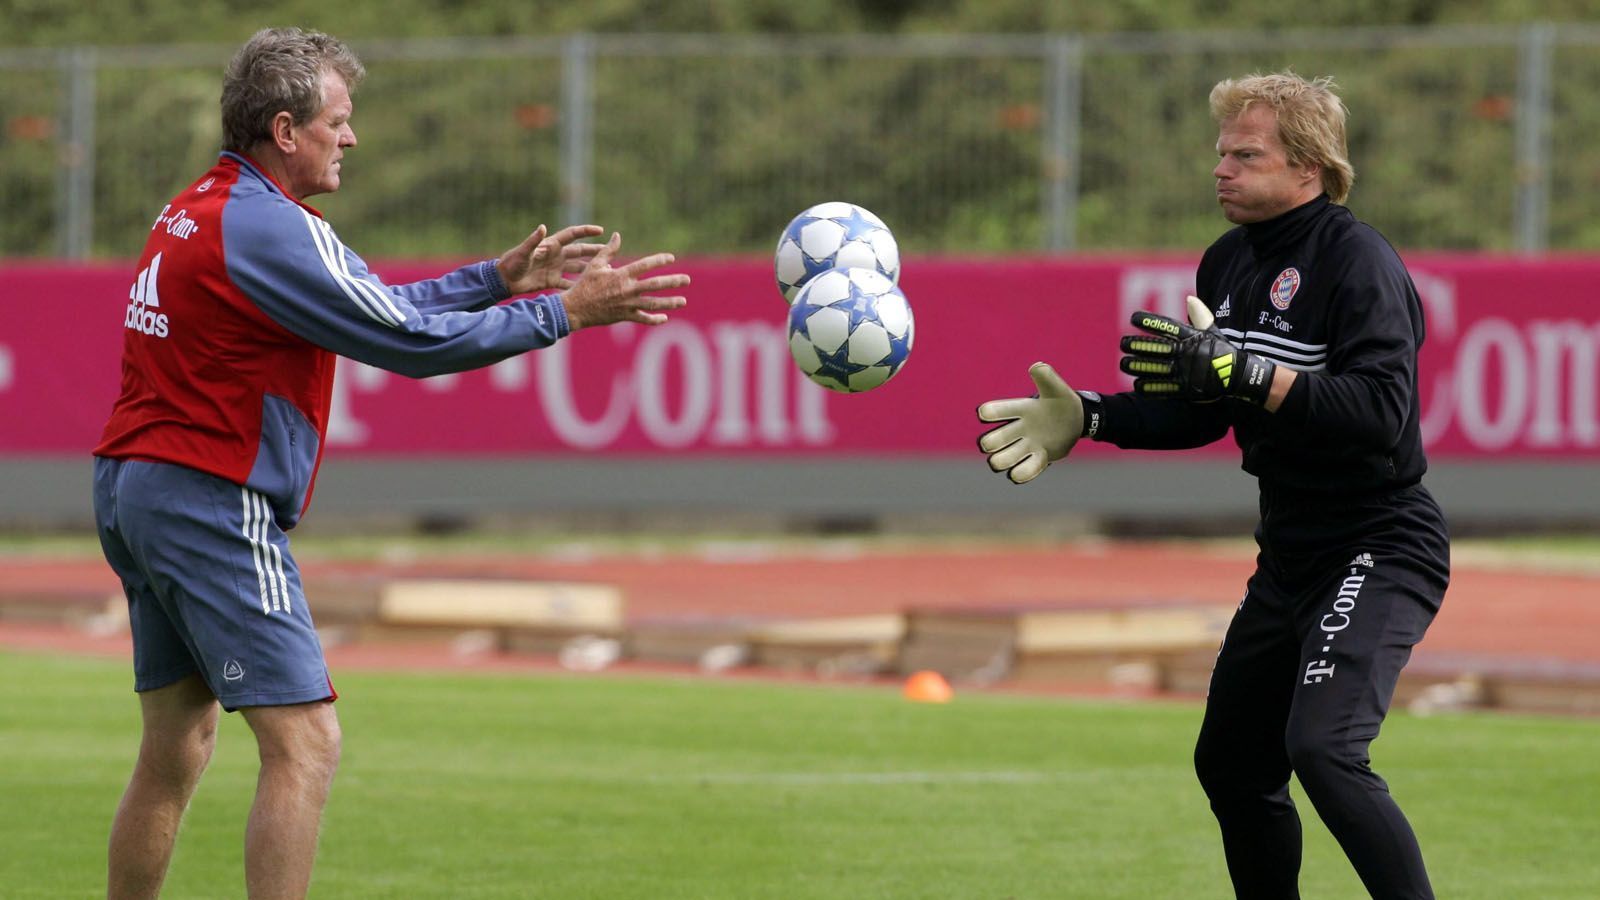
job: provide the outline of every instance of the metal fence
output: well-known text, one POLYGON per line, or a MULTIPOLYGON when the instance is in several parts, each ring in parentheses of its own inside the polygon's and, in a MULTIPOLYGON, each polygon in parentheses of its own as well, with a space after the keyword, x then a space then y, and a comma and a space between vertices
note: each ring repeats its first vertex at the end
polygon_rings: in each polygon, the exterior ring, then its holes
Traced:
MULTIPOLYGON (((1530 252, 1600 249, 1600 107, 1591 97, 1600 72, 1600 26, 1522 27, 1008 36, 804 37, 621 35, 354 42, 370 73, 355 99, 359 147, 349 154, 341 193, 313 200, 367 255, 445 257, 496 251, 535 225, 595 221, 633 236, 632 246, 699 254, 768 252, 791 215, 820 200, 847 199, 871 207, 893 227, 905 252, 969 254, 1197 248, 1222 230, 1211 192, 1215 133, 1205 98, 1219 78, 1282 68, 1336 76, 1351 112, 1351 153, 1358 175, 1350 206, 1404 248, 1530 252)), ((229 46, 0 50, 0 257, 122 258, 136 254, 159 205, 208 166, 221 140, 216 101, 229 46)))

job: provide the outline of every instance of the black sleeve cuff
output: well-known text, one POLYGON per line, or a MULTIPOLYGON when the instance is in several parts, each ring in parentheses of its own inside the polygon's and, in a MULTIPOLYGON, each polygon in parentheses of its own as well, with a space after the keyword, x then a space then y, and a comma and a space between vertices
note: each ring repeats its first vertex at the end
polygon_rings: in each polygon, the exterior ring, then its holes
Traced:
POLYGON ((1292 424, 1304 424, 1309 417, 1309 403, 1310 381, 1314 376, 1304 372, 1298 372, 1294 381, 1275 414, 1279 420, 1292 424))
POLYGON ((1104 404, 1100 394, 1092 391, 1076 391, 1083 404, 1083 424, 1080 437, 1087 437, 1093 440, 1097 440, 1104 424, 1104 404))

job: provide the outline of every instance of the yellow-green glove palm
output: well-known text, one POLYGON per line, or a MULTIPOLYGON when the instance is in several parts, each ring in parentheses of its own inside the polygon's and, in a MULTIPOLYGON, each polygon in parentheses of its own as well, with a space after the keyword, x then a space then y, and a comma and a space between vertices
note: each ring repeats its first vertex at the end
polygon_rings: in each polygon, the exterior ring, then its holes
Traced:
POLYGON ((1052 463, 1066 457, 1083 433, 1083 401, 1047 363, 1039 362, 1030 367, 1029 374, 1039 391, 1036 397, 992 400, 977 407, 978 419, 988 423, 1005 423, 979 436, 978 447, 987 454, 991 471, 1005 474, 1012 483, 1023 484, 1037 477, 1052 463))

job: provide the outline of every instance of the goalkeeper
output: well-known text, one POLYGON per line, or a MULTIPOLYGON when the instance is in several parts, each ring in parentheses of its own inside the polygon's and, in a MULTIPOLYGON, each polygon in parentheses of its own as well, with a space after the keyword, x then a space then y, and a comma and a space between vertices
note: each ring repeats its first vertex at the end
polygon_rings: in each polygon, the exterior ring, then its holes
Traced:
POLYGON ((998 425, 978 439, 992 469, 1020 484, 1036 477, 1084 437, 1131 449, 1181 449, 1212 443, 1232 429, 1247 471, 1259 480, 1258 563, 1217 657, 1195 754, 1196 770, 1220 827, 1229 874, 1239 898, 1297 898, 1302 828, 1288 788, 1292 772, 1374 898, 1433 898, 1416 835, 1368 758, 1403 667, 1440 607, 1448 581, 1448 536, 1443 514, 1421 481, 1426 467, 1419 430, 1417 354, 1425 333, 1419 298, 1402 261, 1381 235, 1342 207, 1354 176, 1344 148, 1346 111, 1329 78, 1307 80, 1288 72, 1219 82, 1210 93, 1211 111, 1219 126, 1216 192, 1225 217, 1235 226, 1203 253, 1186 324, 1144 311, 1133 316, 1137 333, 1123 338, 1121 369, 1135 377, 1132 391, 1107 396, 1073 390, 1044 362, 1031 368, 1037 396, 984 403, 978 418, 998 425))

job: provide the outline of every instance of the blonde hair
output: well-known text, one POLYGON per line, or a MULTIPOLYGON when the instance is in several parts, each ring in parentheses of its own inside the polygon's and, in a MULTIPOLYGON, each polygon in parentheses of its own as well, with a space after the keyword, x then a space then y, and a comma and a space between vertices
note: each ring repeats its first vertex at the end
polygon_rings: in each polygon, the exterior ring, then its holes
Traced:
POLYGON ((1344 203, 1356 175, 1347 157, 1346 133, 1347 109, 1335 91, 1336 85, 1329 75, 1308 80, 1289 70, 1271 74, 1253 74, 1244 78, 1222 80, 1212 89, 1209 99, 1212 117, 1218 124, 1241 113, 1254 103, 1264 103, 1277 113, 1277 131, 1291 165, 1320 165, 1322 188, 1335 203, 1344 203))

